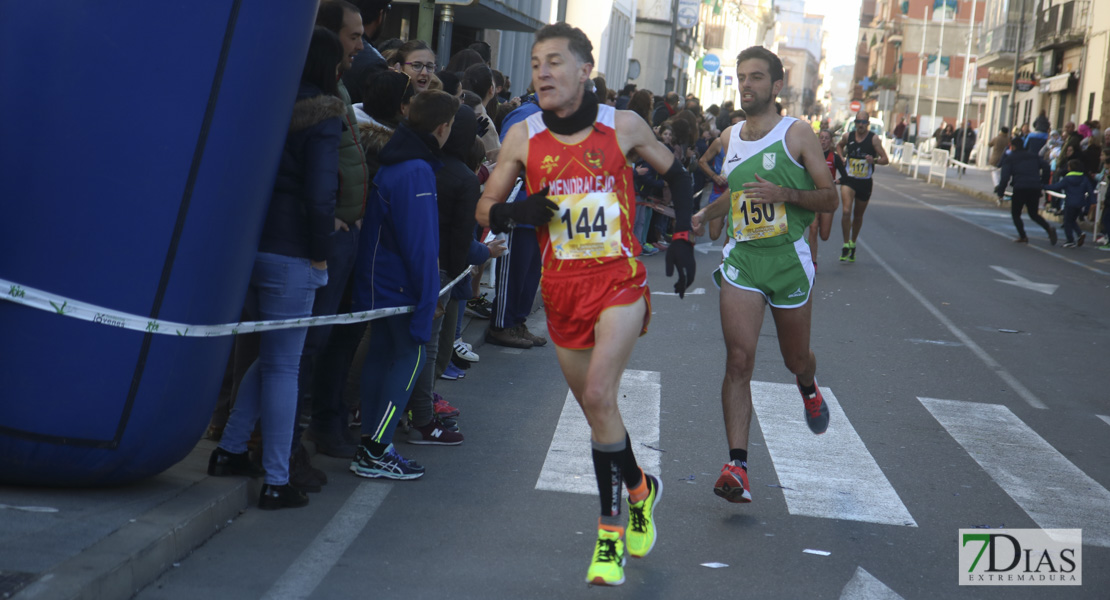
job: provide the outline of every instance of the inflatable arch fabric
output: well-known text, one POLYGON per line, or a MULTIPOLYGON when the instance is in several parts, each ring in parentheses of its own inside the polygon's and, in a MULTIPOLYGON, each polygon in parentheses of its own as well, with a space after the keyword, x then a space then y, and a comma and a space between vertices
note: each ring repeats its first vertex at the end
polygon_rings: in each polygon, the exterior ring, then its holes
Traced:
MULTIPOLYGON (((112 1, 80 0, 72 2, 3 2, 0 11, 0 187, 0 278, 128 313, 194 324, 237 322, 311 35, 317 2, 308 0, 112 1)), ((0 302, 0 483, 69 486, 122 484, 157 474, 181 460, 201 437, 214 407, 232 339, 179 337, 129 331, 0 302)))

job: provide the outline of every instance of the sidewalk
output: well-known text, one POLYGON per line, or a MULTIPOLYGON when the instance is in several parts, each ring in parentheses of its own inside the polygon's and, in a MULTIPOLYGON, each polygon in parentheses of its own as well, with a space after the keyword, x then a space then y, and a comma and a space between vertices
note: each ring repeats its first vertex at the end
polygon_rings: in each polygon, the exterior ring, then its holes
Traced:
MULTIPOLYGON (((232 521, 239 513, 257 501, 262 481, 236 477, 207 477, 207 461, 217 442, 202 439, 185 459, 160 475, 131 485, 113 488, 63 489, 7 486, 0 488, 0 597, 18 600, 127 600, 232 521)), ((463 339, 477 348, 482 346, 488 321, 468 317, 464 318, 463 339)))

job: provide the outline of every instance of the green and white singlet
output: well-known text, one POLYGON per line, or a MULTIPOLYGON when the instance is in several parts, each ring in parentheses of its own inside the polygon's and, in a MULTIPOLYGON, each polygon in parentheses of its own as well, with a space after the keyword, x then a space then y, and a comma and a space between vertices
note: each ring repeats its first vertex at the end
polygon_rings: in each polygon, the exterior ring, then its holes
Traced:
POLYGON ((814 275, 811 256, 804 233, 814 219, 814 212, 789 203, 755 204, 745 198, 743 184, 757 181, 755 175, 783 187, 801 190, 817 189, 810 174, 788 151, 785 140, 786 131, 797 119, 785 116, 774 128, 759 140, 743 140, 740 135, 745 122, 733 126, 721 173, 728 179, 731 204, 726 223, 726 232, 730 239, 723 252, 724 262, 714 274, 714 281, 720 286, 722 277, 735 287, 762 293, 772 306, 787 308, 803 305, 808 299, 814 275))
POLYGON ((732 204, 728 215, 726 232, 732 240, 755 247, 771 247, 793 242, 802 237, 806 228, 814 220, 814 213, 795 205, 783 203, 767 204, 754 204, 744 198, 743 183, 756 181, 755 175, 783 187, 801 190, 817 189, 809 172, 791 156, 786 147, 785 136, 788 129, 797 119, 784 116, 775 127, 759 140, 749 141, 741 139, 741 132, 747 121, 743 121, 732 128, 727 152, 722 167, 722 173, 728 181, 732 204))

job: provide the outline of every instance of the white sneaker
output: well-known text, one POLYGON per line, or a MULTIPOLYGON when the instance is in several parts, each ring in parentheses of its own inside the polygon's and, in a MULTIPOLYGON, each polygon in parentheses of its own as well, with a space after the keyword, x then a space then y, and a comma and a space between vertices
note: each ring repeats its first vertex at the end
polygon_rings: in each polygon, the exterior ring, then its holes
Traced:
POLYGON ((469 362, 479 362, 479 355, 473 351, 471 346, 460 339, 455 339, 454 346, 454 350, 459 357, 469 362))

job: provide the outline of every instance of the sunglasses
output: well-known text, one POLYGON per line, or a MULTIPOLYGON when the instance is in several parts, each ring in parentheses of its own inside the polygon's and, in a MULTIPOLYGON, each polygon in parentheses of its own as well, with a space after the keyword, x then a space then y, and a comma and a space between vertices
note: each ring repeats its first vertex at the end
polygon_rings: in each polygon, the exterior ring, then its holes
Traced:
POLYGON ((854 121, 855 124, 868 124, 869 122, 869 120, 856 119, 854 121))
POLYGON ((402 64, 410 66, 415 72, 419 72, 425 70, 430 73, 434 73, 436 69, 436 64, 433 62, 429 63, 417 62, 407 62, 402 64))

